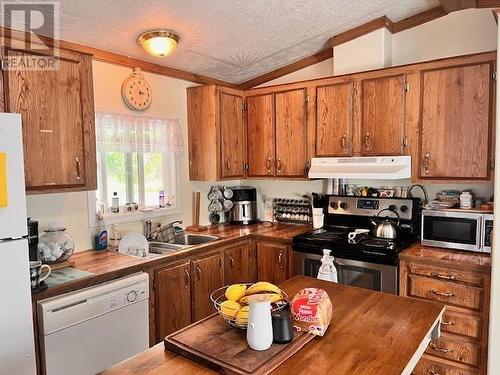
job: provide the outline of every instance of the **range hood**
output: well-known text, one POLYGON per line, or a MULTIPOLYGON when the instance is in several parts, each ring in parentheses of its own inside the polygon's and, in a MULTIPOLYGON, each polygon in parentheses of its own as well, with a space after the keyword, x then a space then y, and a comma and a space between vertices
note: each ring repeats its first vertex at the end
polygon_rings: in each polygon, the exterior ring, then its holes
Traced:
POLYGON ((308 176, 310 178, 329 178, 374 179, 402 179, 411 178, 411 156, 379 156, 375 157, 335 157, 311 158, 311 165, 308 176))

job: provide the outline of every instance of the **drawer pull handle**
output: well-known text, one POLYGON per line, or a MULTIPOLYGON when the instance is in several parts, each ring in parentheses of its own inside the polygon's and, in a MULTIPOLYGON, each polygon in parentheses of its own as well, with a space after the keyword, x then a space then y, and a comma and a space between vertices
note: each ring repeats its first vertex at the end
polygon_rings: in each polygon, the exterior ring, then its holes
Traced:
POLYGON ((459 278, 453 275, 445 275, 437 273, 432 273, 431 275, 436 278, 444 280, 450 280, 457 281, 458 279, 459 278))
POLYGON ((436 295, 444 297, 453 297, 454 295, 454 293, 450 292, 441 292, 437 290, 433 289, 429 289, 429 292, 434 293, 436 295))
POLYGON ((454 351, 452 349, 444 348, 439 347, 433 343, 429 344, 430 348, 438 352, 443 353, 450 353, 454 351))
POLYGON ((430 369, 427 370, 429 371, 427 371, 429 375, 441 375, 441 374, 434 371, 430 369))
POLYGON ((231 268, 234 268, 234 260, 230 255, 229 257, 231 268))
POLYGON ((452 321, 443 321, 442 320, 441 325, 446 326, 452 326, 456 324, 452 321))

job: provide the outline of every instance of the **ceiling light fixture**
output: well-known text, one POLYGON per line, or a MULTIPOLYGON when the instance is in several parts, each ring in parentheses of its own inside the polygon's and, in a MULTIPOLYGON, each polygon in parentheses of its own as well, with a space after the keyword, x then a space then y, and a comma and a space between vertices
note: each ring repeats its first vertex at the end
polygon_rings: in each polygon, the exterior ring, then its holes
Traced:
POLYGON ((137 43, 144 48, 145 51, 152 56, 163 57, 170 55, 176 47, 180 39, 178 35, 171 31, 160 29, 152 30, 141 33, 137 38, 137 43))

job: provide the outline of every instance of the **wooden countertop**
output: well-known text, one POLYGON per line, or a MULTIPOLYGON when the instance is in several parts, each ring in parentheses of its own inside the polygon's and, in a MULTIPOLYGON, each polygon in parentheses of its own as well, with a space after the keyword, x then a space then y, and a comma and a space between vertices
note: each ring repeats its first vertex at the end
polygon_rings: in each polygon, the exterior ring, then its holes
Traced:
POLYGON ((415 261, 424 260, 428 263, 433 262, 436 264, 444 264, 451 267, 455 266, 464 269, 474 270, 488 273, 491 272, 491 258, 489 253, 480 253, 449 249, 435 247, 425 246, 419 243, 417 243, 400 253, 399 257, 403 260, 415 261))
MULTIPOLYGON (((427 346, 433 328, 439 323, 444 311, 444 304, 422 301, 318 280, 301 276, 297 276, 280 285, 291 297, 304 287, 315 287, 325 289, 331 298, 333 306, 333 316, 332 321, 324 337, 316 337, 297 353, 272 372, 272 374, 345 374, 368 375, 379 374, 390 375, 410 374, 427 346)), ((163 342, 102 373, 106 375, 120 375, 187 374, 191 375, 208 374, 216 374, 212 370, 164 349, 163 342)))
POLYGON ((51 287, 41 292, 33 294, 31 298, 34 302, 72 291, 95 285, 99 283, 179 261, 186 258, 200 256, 205 252, 210 251, 246 238, 266 239, 283 242, 290 243, 294 236, 313 230, 310 226, 277 224, 273 225, 254 224, 246 226, 236 226, 214 227, 198 233, 215 235, 220 238, 219 240, 189 247, 170 254, 145 258, 139 258, 108 251, 99 251, 91 250, 75 253, 71 258, 76 269, 91 272, 95 275, 93 275, 51 287))

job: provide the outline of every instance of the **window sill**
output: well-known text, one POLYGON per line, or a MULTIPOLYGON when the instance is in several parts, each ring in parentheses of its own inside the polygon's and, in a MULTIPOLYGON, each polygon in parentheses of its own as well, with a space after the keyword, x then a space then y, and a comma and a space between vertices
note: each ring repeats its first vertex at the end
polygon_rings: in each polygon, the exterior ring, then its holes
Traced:
POLYGON ((164 216, 170 216, 175 215, 180 213, 180 210, 176 207, 169 207, 171 208, 156 209, 149 211, 141 211, 129 213, 112 214, 108 214, 103 217, 103 222, 106 226, 114 224, 118 224, 130 222, 141 221, 153 218, 164 216))

